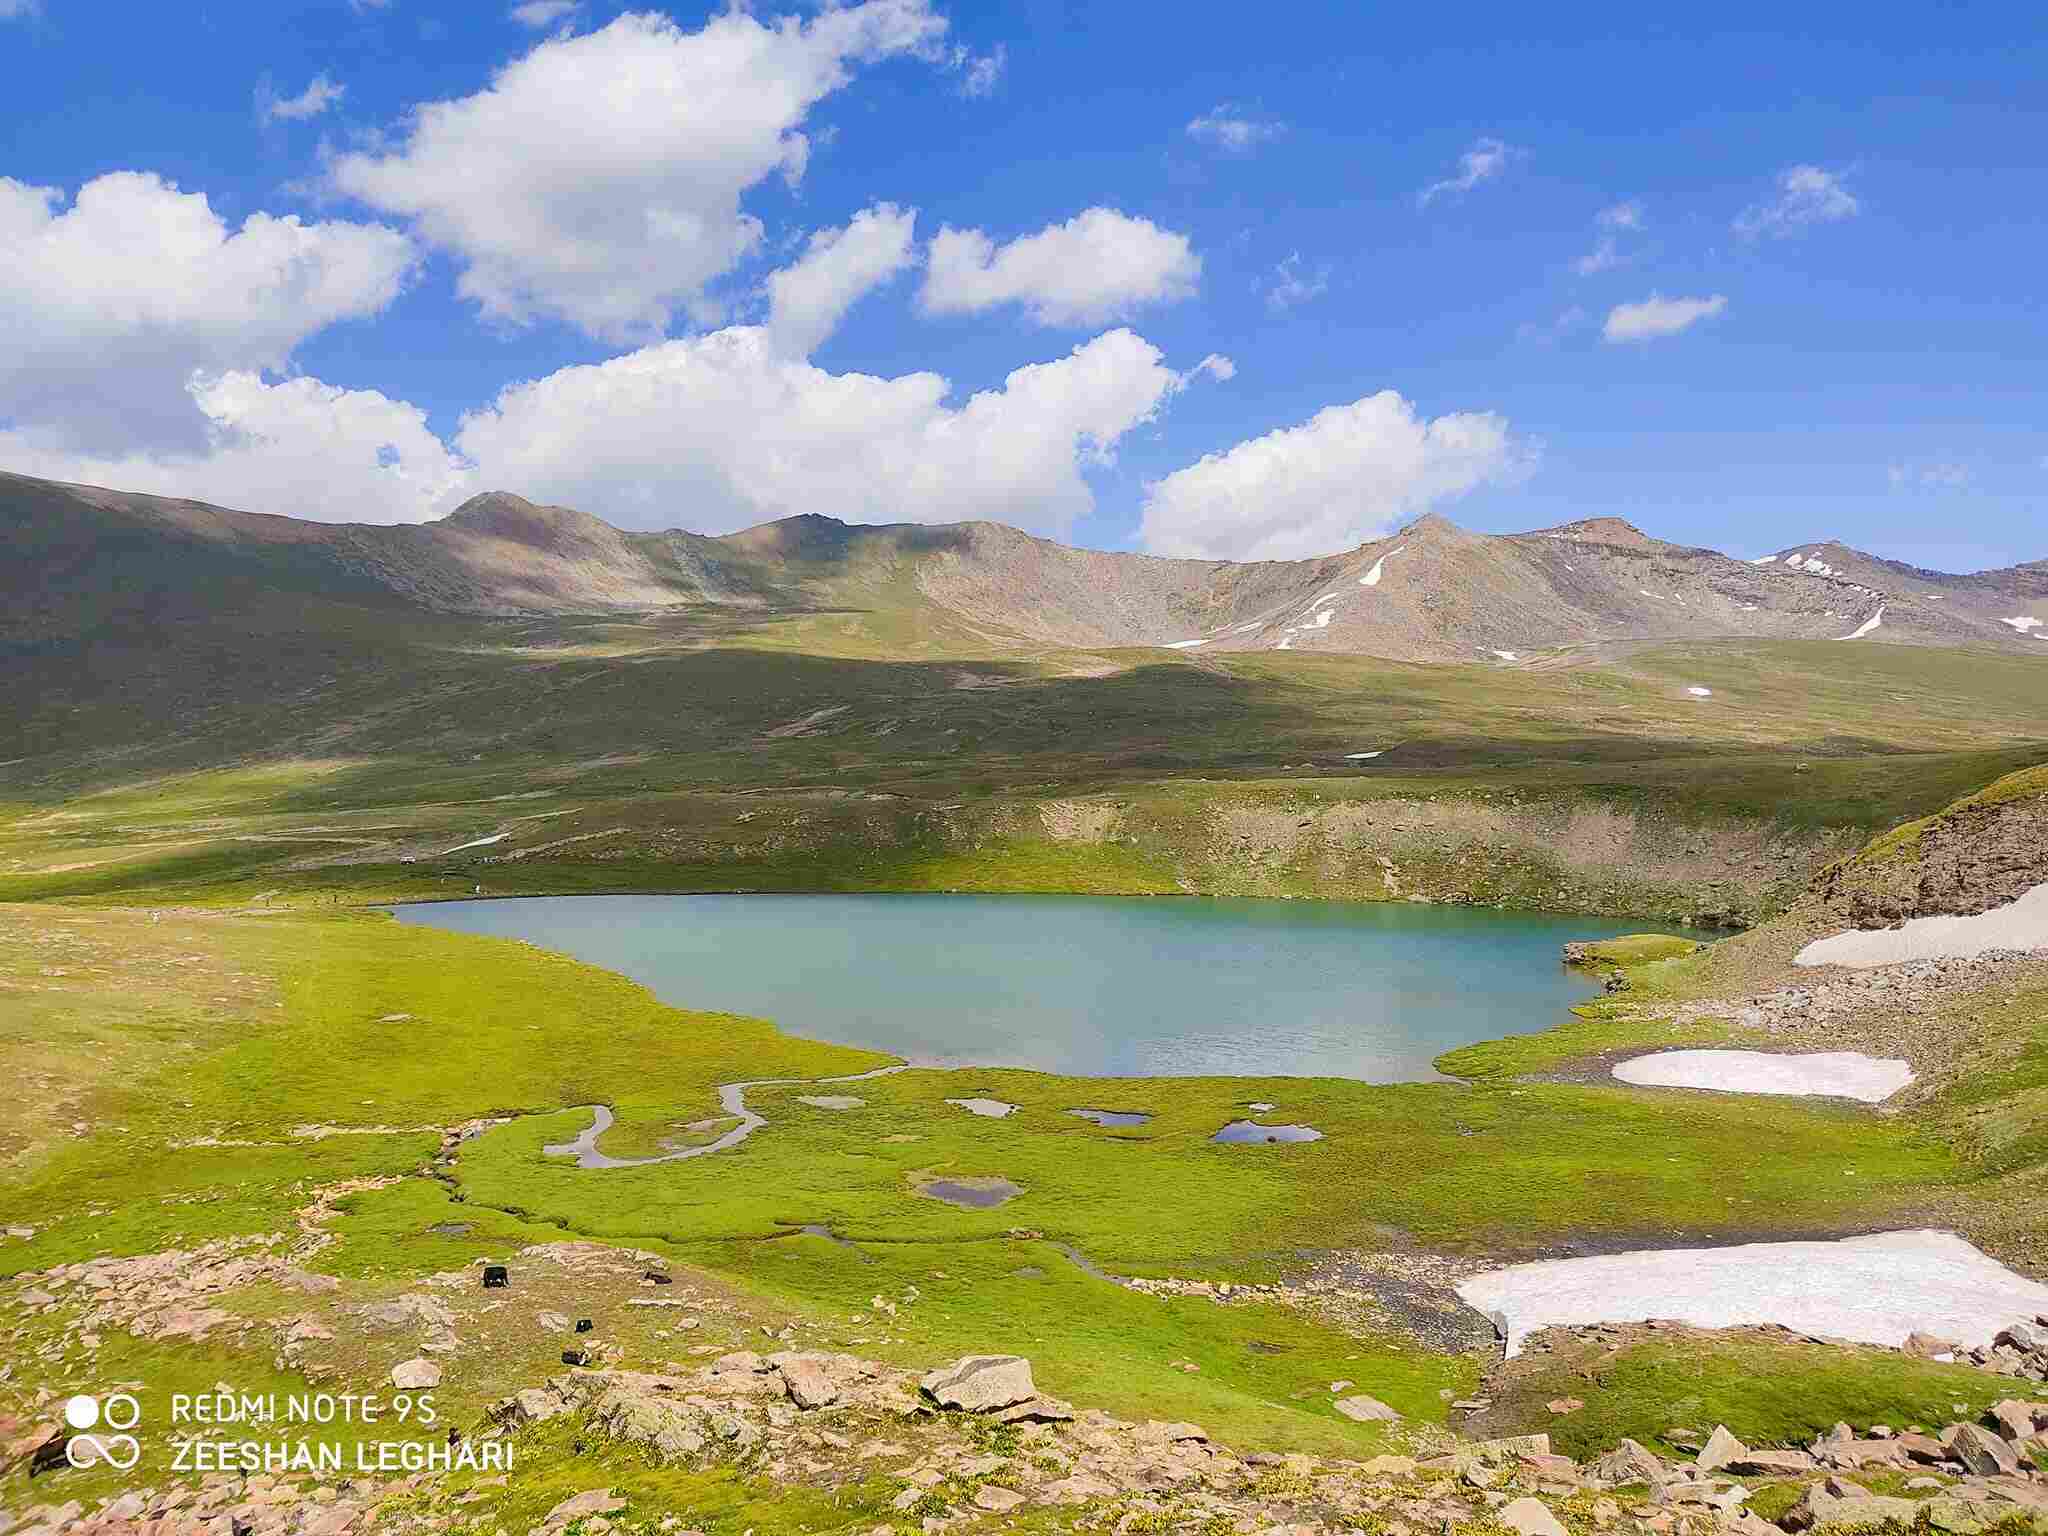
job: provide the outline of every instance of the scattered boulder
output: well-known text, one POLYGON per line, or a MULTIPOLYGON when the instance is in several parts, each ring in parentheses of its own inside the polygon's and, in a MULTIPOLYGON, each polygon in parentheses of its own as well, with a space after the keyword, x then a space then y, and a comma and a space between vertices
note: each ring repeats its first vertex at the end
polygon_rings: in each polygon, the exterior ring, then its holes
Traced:
POLYGON ((1500 1523, 1521 1536, 1568 1536, 1567 1528, 1541 1500, 1529 1495, 1510 1500, 1495 1513, 1500 1523))
POLYGON ((1737 1459, 1747 1454, 1747 1448, 1722 1425, 1717 1425, 1695 1459, 1695 1466, 1701 1472, 1706 1473, 1721 1470, 1737 1459))
POLYGON ((390 1376, 393 1387, 404 1392, 431 1389, 440 1385, 443 1373, 440 1363, 421 1357, 416 1357, 399 1364, 392 1369, 390 1376))
POLYGON ((1350 1419, 1360 1422, 1400 1422, 1402 1415, 1388 1405, 1369 1395, 1357 1394, 1337 1400, 1333 1405, 1336 1412, 1350 1419))
POLYGON ((1610 1485, 1646 1484, 1654 1488, 1668 1479, 1664 1463, 1636 1440, 1625 1438, 1614 1448, 1596 1460, 1592 1469, 1594 1476, 1610 1485))
POLYGON ((1029 1360, 1018 1355, 966 1356, 950 1365, 933 1371, 922 1378, 919 1386, 941 1406, 971 1412, 989 1412, 1029 1401, 1039 1395, 1032 1378, 1029 1360))
POLYGON ((1950 1455, 1962 1464, 1967 1471, 1978 1476, 1992 1476, 2017 1472, 2019 1463, 2015 1451, 2005 1440, 1976 1424, 1958 1425, 1948 1445, 1950 1455))

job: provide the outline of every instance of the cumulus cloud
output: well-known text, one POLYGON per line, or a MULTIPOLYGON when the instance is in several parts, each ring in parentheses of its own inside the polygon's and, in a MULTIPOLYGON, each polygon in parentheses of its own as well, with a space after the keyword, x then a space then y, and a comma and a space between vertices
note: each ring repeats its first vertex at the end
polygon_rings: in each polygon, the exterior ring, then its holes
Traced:
POLYGON ((1228 368, 1221 359, 1183 375, 1166 366, 1157 348, 1126 329, 1107 332, 1054 360, 1016 369, 996 388, 949 405, 947 380, 927 371, 892 378, 826 372, 781 350, 761 327, 731 327, 702 337, 672 341, 505 390, 490 407, 464 418, 456 442, 483 484, 586 509, 633 527, 687 526, 714 533, 805 511, 861 522, 995 519, 1041 533, 1060 535, 1093 506, 1083 467, 1108 457, 1127 432, 1147 421, 1198 372, 1228 368))
POLYGON ((282 368, 299 342, 337 321, 375 314, 395 298, 414 263, 415 251, 405 235, 380 225, 253 214, 231 230, 201 193, 186 193, 153 175, 117 171, 84 184, 67 208, 62 190, 0 178, 0 381, 0 419, 36 428, 41 442, 88 449, 135 444, 196 447, 203 433, 185 386, 192 374, 282 368))
POLYGON ((575 14, 581 8, 577 0, 525 0, 512 6, 508 13, 509 18, 522 25, 538 30, 543 30, 575 14))
POLYGON ((302 377, 268 383, 254 372, 234 371, 212 376, 197 375, 188 383, 188 403, 204 426, 204 445, 189 451, 92 453, 74 451, 35 428, 0 433, 0 461, 16 472, 319 520, 391 523, 420 521, 449 511, 472 487, 469 471, 428 428, 423 411, 374 391, 347 391, 302 377))
POLYGON ((506 388, 489 406, 464 416, 451 444, 435 436, 418 407, 371 391, 343 390, 306 377, 272 381, 244 370, 193 378, 186 403, 204 432, 193 450, 84 453, 34 430, 0 431, 0 462, 18 471, 326 520, 396 523, 439 517, 477 489, 501 489, 579 507, 629 527, 724 531, 805 511, 861 522, 996 519, 1042 534, 1063 535, 1094 503, 1085 473, 1199 377, 1229 378, 1231 363, 1214 355, 1182 373, 1168 367, 1157 348, 1126 329, 1111 330, 1057 358, 1015 369, 1000 385, 955 402, 947 379, 926 371, 894 377, 830 373, 786 352, 763 326, 733 326, 696 338, 673 340, 506 388))
POLYGON ((1320 296, 1328 290, 1330 271, 1327 266, 1312 271, 1304 268, 1300 254, 1296 250, 1274 268, 1270 285, 1266 290, 1265 299, 1268 308, 1279 313, 1320 296))
POLYGON ((770 305, 769 333, 778 348, 796 357, 806 357, 834 331, 853 302, 912 263, 915 213, 883 202, 861 212, 843 228, 815 232, 798 262, 771 275, 767 282, 770 305))
POLYGON ((1747 239, 1790 236, 1816 224, 1838 222, 1855 216, 1860 210, 1859 200, 1847 189, 1840 174, 1815 165, 1798 164, 1781 171, 1777 179, 1777 195, 1772 200, 1747 207, 1733 222, 1736 233, 1747 239))
POLYGON ((1159 555, 1212 559, 1277 559, 1311 557, 1351 547, 1384 531, 1390 523, 1519 472, 1530 460, 1530 450, 1511 435, 1506 419, 1491 413, 1455 413, 1424 421, 1403 396, 1389 389, 1345 405, 1328 407, 1298 426, 1283 428, 1202 459, 1147 486, 1141 530, 1143 548, 1159 555))
POLYGON ((1418 196, 1420 206, 1426 207, 1442 195, 1460 195, 1501 174, 1518 151, 1497 138, 1482 137, 1461 155, 1456 174, 1427 185, 1418 196))
POLYGON ((931 243, 921 303, 927 313, 978 313, 1010 303, 1021 303, 1041 325, 1086 325, 1129 313, 1140 306, 1182 300, 1194 294, 1202 263, 1185 236, 1105 207, 1094 207, 1069 220, 998 246, 983 231, 944 227, 931 243))
POLYGON ((1728 306, 1725 295, 1668 298, 1654 293, 1644 301, 1617 305, 1609 313, 1603 327, 1603 338, 1609 342, 1621 343, 1646 341, 1682 332, 1701 320, 1719 315, 1728 306))
POLYGON ((341 100, 345 93, 345 87, 331 81, 324 73, 315 76, 303 91, 293 98, 278 97, 267 82, 257 89, 257 104, 259 113, 266 121, 305 120, 322 114, 341 100))
POLYGON ((459 292, 491 319, 514 324, 553 315, 605 340, 636 341, 665 334, 675 312, 701 302, 706 288, 759 246, 762 225, 739 207, 743 193, 772 175, 800 179, 811 147, 801 127, 812 107, 845 84, 858 64, 935 49, 946 25, 923 0, 865 0, 798 17, 759 19, 740 7, 721 10, 693 33, 658 15, 627 13, 596 32, 554 37, 537 45, 474 95, 417 107, 391 152, 342 154, 328 168, 333 189, 415 222, 417 232, 460 262, 459 292))
POLYGON ((1283 122, 1257 118, 1228 102, 1187 122, 1186 133, 1193 138, 1232 153, 1246 153, 1260 144, 1280 137, 1287 127, 1283 122))

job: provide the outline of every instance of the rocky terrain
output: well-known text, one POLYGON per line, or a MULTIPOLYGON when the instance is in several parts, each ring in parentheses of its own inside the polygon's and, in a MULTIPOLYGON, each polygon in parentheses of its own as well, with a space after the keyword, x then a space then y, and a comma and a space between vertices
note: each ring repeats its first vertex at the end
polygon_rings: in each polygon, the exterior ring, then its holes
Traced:
MULTIPOLYGON (((1688 1461, 1665 1460, 1631 1439, 1584 1463, 1555 1452, 1544 1432, 1471 1441, 1426 1431, 1402 1440, 1403 1450, 1360 1459, 1230 1451, 1189 1421, 1122 1421, 1041 1395, 1024 1357, 972 1355, 921 1373, 842 1353, 732 1351, 700 1365, 653 1372, 577 1367, 512 1394, 450 1440, 512 1441, 512 1472, 306 1482, 272 1475, 211 1477, 198 1488, 136 1488, 99 1503, 37 1503, 0 1522, 14 1536, 345 1536, 346 1532, 492 1529, 494 1493, 517 1479, 521 1446, 536 1452, 550 1423, 570 1422, 579 1436, 633 1449, 654 1465, 720 1466, 748 1479, 833 1490, 877 1506, 871 1536, 1001 1529, 1042 1511, 1054 1518, 1032 1528, 1305 1536, 1369 1531, 1394 1536, 1469 1529, 1556 1536, 1572 1531, 1691 1533, 1893 1528, 2016 1533, 2048 1525, 2048 1402, 2004 1399, 1980 1422, 1835 1429, 1804 1447, 1752 1447, 1714 1425, 1688 1461), (1764 1501, 1776 1512, 1775 1524, 1748 1507, 1764 1501)), ((610 1530, 684 1532, 691 1516, 604 1483, 569 1492, 525 1528, 534 1536, 601 1536, 610 1530)), ((1338 1410, 1401 1435, 1400 1416, 1368 1395, 1340 1397, 1338 1410)), ((13 1424, 12 1452, 33 1455, 62 1434, 13 1424)), ((1559 1399, 1550 1411, 1568 1416, 1584 1404, 1559 1399)))
POLYGON ((629 534, 574 509, 538 506, 506 493, 482 494, 436 524, 394 527, 320 523, 0 474, 0 532, 12 554, 0 582, 8 616, 0 640, 29 645, 71 632, 79 617, 157 619, 264 590, 375 608, 408 607, 435 613, 532 616, 613 612, 816 613, 845 608, 926 614, 996 645, 1165 646, 1197 652, 1277 650, 1520 666, 1543 652, 1661 640, 1753 637, 1989 646, 2048 655, 2048 562, 1965 576, 1924 572, 1825 543, 1752 562, 1659 541, 1617 519, 1597 518, 1518 535, 1474 535, 1433 514, 1382 540, 1315 560, 1237 564, 1072 549, 995 524, 853 526, 808 515, 714 539, 679 531, 629 534))

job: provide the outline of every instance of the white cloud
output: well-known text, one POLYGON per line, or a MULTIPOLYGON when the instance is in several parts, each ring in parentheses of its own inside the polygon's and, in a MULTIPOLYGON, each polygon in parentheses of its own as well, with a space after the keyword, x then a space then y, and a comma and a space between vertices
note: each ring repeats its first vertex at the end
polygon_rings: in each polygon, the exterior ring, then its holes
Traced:
POLYGON ((0 20, 6 20, 31 17, 41 14, 38 0, 0 0, 0 20))
POLYGON ((686 526, 714 533, 805 511, 861 522, 996 519, 1040 533, 1060 535, 1093 506, 1083 467, 1102 458, 1200 372, 1225 373, 1228 363, 1216 358, 1183 375, 1166 367, 1157 348, 1126 329, 1107 332, 1053 361, 1017 368, 1002 385, 950 406, 947 380, 926 371, 888 379, 859 373, 832 375, 779 349, 760 327, 732 327, 701 337, 668 342, 505 390, 490 407, 465 417, 456 441, 475 465, 479 484, 579 507, 632 527, 686 526))
POLYGON ((75 452, 33 429, 0 433, 0 462, 17 472, 320 520, 383 523, 420 521, 448 511, 473 487, 467 470, 428 428, 421 410, 373 391, 346 391, 303 377, 268 383, 255 373, 237 371, 191 379, 188 403, 205 426, 203 447, 190 451, 97 454, 75 452))
POLYGON ((320 115, 342 99, 346 87, 332 82, 324 73, 315 76, 300 95, 288 98, 279 98, 267 82, 259 87, 257 93, 258 111, 266 121, 303 120, 320 115))
POLYGON ((543 30, 575 14, 580 8, 579 0, 523 0, 523 3, 513 5, 507 14, 516 23, 538 30, 543 30))
POLYGON ((624 526, 722 531, 806 511, 862 522, 992 519, 1059 536, 1094 505, 1084 472, 1199 376, 1230 377, 1230 361, 1213 355, 1183 374, 1166 367, 1157 348, 1126 329, 1107 332, 1054 360, 1013 370, 1001 386, 949 405, 947 380, 926 371, 893 378, 828 373, 777 348, 763 327, 739 326, 665 343, 505 389, 491 406, 464 416, 452 447, 434 436, 418 408, 374 392, 341 390, 306 377, 274 382, 243 372, 194 379, 188 401, 205 425, 205 447, 193 452, 88 455, 26 432, 0 432, 0 462, 19 472, 333 521, 415 522, 442 515, 477 489, 504 489, 590 511, 624 526))
POLYGON ((778 348, 795 357, 806 357, 834 331, 852 303, 911 264, 915 212, 884 203, 862 211, 844 228, 815 232, 798 262, 771 275, 767 282, 771 311, 767 329, 778 348))
POLYGON ((1602 231, 1593 250, 1574 263, 1574 268, 1581 276, 1589 276, 1620 265, 1624 258, 1620 252, 1618 232, 1640 232, 1645 226, 1644 210, 1639 202, 1627 201, 1602 210, 1595 216, 1595 225, 1602 231))
POLYGON ((514 324, 556 315, 598 337, 633 341, 663 334, 676 310, 701 303, 706 285, 729 272, 761 242, 761 223, 739 207, 742 194, 771 175, 800 179, 811 147, 800 128, 812 106, 845 84, 857 64, 934 49, 946 26, 924 0, 865 0, 798 17, 759 19, 742 8, 723 9, 692 33, 657 15, 627 13, 596 32, 548 39, 508 66, 480 93, 416 108, 391 154, 343 154, 329 168, 334 188, 380 209, 416 220, 417 232, 461 261, 459 291, 491 319, 514 324))
POLYGON ((1408 401, 1391 389, 1322 411, 1300 426, 1283 428, 1207 457, 1148 486, 1140 536, 1145 549, 1155 554, 1210 559, 1278 559, 1316 556, 1357 545, 1398 520, 1524 469, 1532 451, 1511 436, 1507 421, 1493 413, 1457 413, 1424 421, 1408 401))
POLYGON ((1554 344, 1581 328, 1590 318, 1588 311, 1574 304, 1561 312, 1551 322, 1524 322, 1516 329, 1519 340, 1547 345, 1554 344))
POLYGON ((1454 175, 1430 184, 1419 195, 1419 205, 1426 207, 1438 197, 1448 194, 1462 194, 1501 174, 1518 151, 1497 138, 1482 137, 1461 155, 1458 170, 1454 175))
POLYGON ((1751 206, 1738 215, 1733 226, 1737 233, 1747 239, 1789 236, 1815 224, 1837 222, 1855 216, 1860 210, 1860 202, 1847 189, 1840 175, 1815 165, 1801 164, 1784 169, 1777 178, 1778 194, 1772 201, 1751 206))
POLYGON ((1265 295, 1268 308, 1278 313, 1318 297, 1328 290, 1330 272, 1327 266, 1311 272, 1303 269, 1299 251, 1292 253, 1274 268, 1272 282, 1265 295))
POLYGON ((350 8, 359 15, 386 10, 393 0, 349 0, 350 8))
POLYGON ((1972 476, 1969 465, 1953 462, 1928 462, 1924 463, 1892 463, 1887 470, 1888 482, 1894 490, 1934 493, 1956 492, 1968 489, 1972 476))
POLYGON ((416 252, 404 235, 382 226, 335 221, 308 223, 257 212, 232 231, 200 193, 186 193, 150 174, 118 171, 87 182, 67 208, 61 190, 0 178, 0 377, 0 418, 37 431, 40 440, 90 450, 113 444, 197 447, 202 435, 185 388, 191 374, 283 367, 299 342, 337 321, 374 314, 393 301, 413 264, 416 252))
POLYGON ((1621 263, 1616 239, 1611 236, 1601 236, 1592 251, 1574 261, 1574 269, 1580 276, 1590 276, 1609 269, 1621 263))
POLYGON ((1725 296, 1667 298, 1654 293, 1643 302, 1618 304, 1610 311, 1603 328, 1603 338, 1609 342, 1639 342, 1680 333, 1704 318, 1720 315, 1728 304, 1725 296))
POLYGON ((1202 265, 1185 236, 1105 207, 1094 207, 1070 220, 997 247, 982 230, 943 228, 932 241, 921 302, 927 313, 978 313, 1009 303, 1022 303, 1042 326, 1088 324, 1125 314, 1143 305, 1181 300, 1193 295, 1202 265))
POLYGON ((969 98, 981 98, 991 94, 999 83, 1007 67, 1007 47, 999 43, 986 54, 977 55, 964 46, 956 45, 945 57, 945 66, 960 76, 957 88, 960 94, 969 98))
POLYGON ((1198 116, 1187 123, 1186 132, 1191 137, 1232 153, 1245 153, 1262 143, 1278 138, 1286 131, 1286 124, 1276 120, 1258 119, 1231 103, 1222 103, 1209 113, 1198 116))

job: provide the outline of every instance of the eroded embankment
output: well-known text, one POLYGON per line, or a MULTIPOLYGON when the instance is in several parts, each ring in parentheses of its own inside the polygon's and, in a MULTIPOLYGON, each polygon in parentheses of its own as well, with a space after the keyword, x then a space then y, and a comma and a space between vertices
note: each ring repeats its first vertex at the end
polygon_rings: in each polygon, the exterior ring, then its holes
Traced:
MULTIPOLYGON (((1862 845, 1864 829, 1791 826, 1764 818, 1687 815, 1674 805, 1557 791, 1291 782, 1274 785, 1180 783, 1127 793, 934 805, 883 794, 841 790, 699 797, 657 826, 628 827, 587 843, 525 848, 521 836, 456 860, 491 892, 610 889, 956 890, 994 892, 1166 893, 1471 904, 1749 926, 1783 909, 1815 872, 1862 845)), ((408 850, 360 850, 337 862, 380 863, 408 850)))

